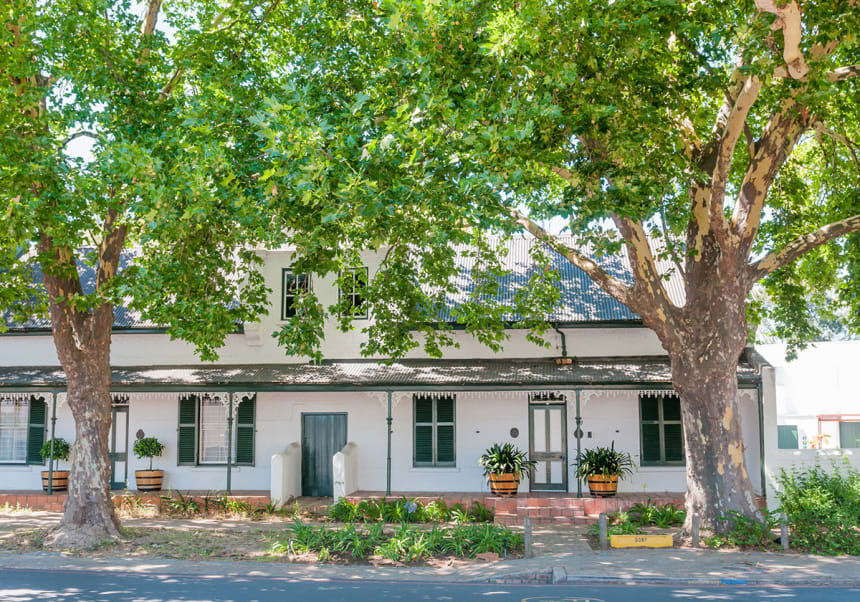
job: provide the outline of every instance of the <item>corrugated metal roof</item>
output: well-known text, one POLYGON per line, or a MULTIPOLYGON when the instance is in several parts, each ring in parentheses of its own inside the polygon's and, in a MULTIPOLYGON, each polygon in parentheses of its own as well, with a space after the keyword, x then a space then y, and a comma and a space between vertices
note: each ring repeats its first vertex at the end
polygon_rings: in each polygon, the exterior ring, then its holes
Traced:
MULTIPOLYGON (((552 359, 462 360, 404 360, 387 365, 371 361, 327 361, 320 364, 220 365, 113 367, 112 380, 115 389, 166 390, 225 387, 254 390, 373 389, 405 389, 419 387, 452 390, 474 388, 511 388, 624 385, 670 385, 671 371, 668 358, 656 356, 582 359, 568 365, 559 365, 552 359)), ((47 387, 65 387, 65 375, 60 367, 0 367, 0 388, 47 387)), ((738 365, 739 383, 752 384, 760 380, 756 370, 745 358, 738 365)))
MULTIPOLYGON (((114 329, 148 329, 159 327, 155 323, 143 319, 140 313, 124 306, 119 305, 114 307, 114 329)), ((10 314, 4 314, 3 318, 11 332, 42 330, 50 330, 50 321, 47 317, 43 318, 32 318, 23 323, 12 322, 10 314)), ((96 271, 92 266, 78 260, 77 266, 84 295, 95 291, 96 271)), ((134 257, 133 251, 126 250, 121 253, 120 264, 120 270, 126 269, 134 257)), ((33 276, 33 281, 39 284, 43 283, 41 265, 37 263, 30 266, 33 276)))
MULTIPOLYGON (((535 262, 532 256, 532 249, 537 246, 545 250, 549 260, 549 267, 561 275, 557 285, 561 295, 558 305, 545 319, 552 322, 574 323, 625 321, 639 321, 639 317, 603 290, 581 270, 569 262, 565 257, 533 238, 515 237, 503 242, 499 239, 491 240, 502 260, 502 267, 507 273, 499 279, 499 295, 484 300, 513 308, 516 292, 527 287, 531 278, 547 266, 535 262), (502 244, 506 245, 504 249, 498 248, 502 244)), ((441 317, 441 321, 455 321, 456 307, 473 297, 475 289, 475 281, 472 275, 476 261, 468 246, 462 245, 457 248, 457 260, 461 274, 455 283, 458 289, 456 294, 449 297, 446 310, 441 317)), ((586 249, 587 254, 611 275, 627 284, 632 284, 632 273, 626 253, 598 256, 586 249)), ((658 270, 669 277, 663 283, 670 300, 681 306, 684 301, 683 281, 671 261, 656 259, 658 270)), ((573 237, 562 236, 558 239, 568 247, 583 249, 573 237)), ((518 322, 524 317, 512 311, 504 316, 507 321, 518 322)))
MULTIPOLYGON (((607 322, 640 322, 639 317, 600 288, 582 271, 574 266, 560 254, 545 247, 553 270, 557 270, 561 277, 557 284, 561 297, 557 307, 546 316, 546 321, 576 324, 607 322)), ((530 278, 545 266, 536 264, 531 252, 534 246, 542 244, 532 238, 514 237, 507 240, 491 239, 491 243, 498 251, 506 274, 499 279, 498 294, 491 299, 479 297, 475 300, 503 305, 513 310, 502 317, 509 322, 521 321, 523 317, 514 311, 514 298, 518 291, 528 286, 530 278)), ((476 261, 465 244, 456 248, 459 274, 454 283, 457 292, 447 297, 445 307, 439 317, 439 322, 456 322, 457 307, 474 297, 476 261)), ((589 253, 605 270, 626 283, 633 282, 626 252, 616 256, 597 256, 589 253)), ((158 328, 157 324, 142 319, 139 313, 118 305, 114 311, 114 329, 143 329, 158 328)), ((49 319, 32 319, 22 324, 10 323, 8 316, 3 316, 11 331, 21 331, 50 329, 49 319)), ((680 305, 684 300, 683 281, 676 275, 663 282, 671 299, 680 305)), ((95 270, 89 265, 78 263, 84 293, 93 292, 95 284, 95 270)), ((673 265, 667 261, 657 261, 661 272, 671 274, 673 265)), ((122 253, 121 269, 125 268, 134 256, 129 250, 122 253)), ((561 241, 568 246, 577 247, 573 237, 561 237, 561 241)), ((34 280, 41 283, 41 269, 34 265, 34 280)))

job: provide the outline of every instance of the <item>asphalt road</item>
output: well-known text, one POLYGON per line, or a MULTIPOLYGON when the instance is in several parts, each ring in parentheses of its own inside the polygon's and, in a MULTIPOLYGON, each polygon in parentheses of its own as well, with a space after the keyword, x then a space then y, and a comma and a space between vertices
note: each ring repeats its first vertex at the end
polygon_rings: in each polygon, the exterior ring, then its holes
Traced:
POLYGON ((125 573, 0 569, 0 601, 11 602, 54 600, 119 601, 268 601, 327 602, 331 601, 372 602, 383 600, 497 601, 564 602, 646 602, 670 600, 750 601, 755 600, 822 602, 860 600, 860 588, 752 587, 741 586, 685 587, 654 585, 512 585, 454 584, 366 581, 299 581, 271 578, 230 578, 171 575, 154 576, 125 573))

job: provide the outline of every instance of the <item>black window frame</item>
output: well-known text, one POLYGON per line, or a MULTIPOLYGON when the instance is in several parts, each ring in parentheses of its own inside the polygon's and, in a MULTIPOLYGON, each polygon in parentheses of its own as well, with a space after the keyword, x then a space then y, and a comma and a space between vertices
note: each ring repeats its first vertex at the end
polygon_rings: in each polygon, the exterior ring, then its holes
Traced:
MULTIPOLYGON (((292 303, 298 295, 294 293, 288 294, 288 277, 294 276, 298 282, 301 277, 305 277, 305 291, 309 293, 312 289, 312 281, 310 273, 297 272, 291 267, 289 268, 282 268, 282 283, 281 306, 281 321, 287 321, 296 315, 297 311, 292 305, 292 303), (287 297, 291 297, 291 302, 288 304, 287 297)), ((298 291, 300 287, 293 289, 298 291)))
POLYGON ((348 302, 348 309, 343 313, 354 319, 366 319, 369 317, 367 300, 363 294, 356 292, 356 274, 361 271, 364 275, 364 282, 366 287, 369 282, 369 270, 367 266, 350 268, 340 273, 339 280, 343 280, 344 276, 348 271, 351 275, 351 292, 346 292, 339 284, 338 289, 338 302, 341 303, 345 297, 351 298, 348 302), (361 312, 355 310, 357 299, 360 299, 361 312))
POLYGON ((413 394, 413 401, 412 431, 413 447, 413 468, 451 468, 456 467, 457 457, 457 434, 456 427, 457 419, 456 415, 457 403, 456 394, 413 394), (432 462, 417 462, 417 430, 418 426, 430 426, 432 434, 432 462), (438 462, 438 426, 452 426, 453 443, 453 457, 452 461, 438 462), (432 402, 432 422, 417 422, 417 405, 420 398, 429 398, 432 402), (438 417, 438 400, 443 397, 451 399, 453 422, 439 422, 438 417))
POLYGON ((661 466, 682 467, 686 465, 686 456, 685 449, 686 445, 683 424, 683 414, 679 420, 664 420, 664 404, 667 399, 678 401, 680 413, 680 399, 676 393, 668 395, 645 392, 639 394, 638 399, 640 446, 640 466, 645 467, 657 467, 661 466), (667 461, 665 451, 665 424, 680 424, 682 460, 678 461, 674 460, 667 461), (644 456, 645 442, 644 424, 658 424, 659 430, 660 461, 650 460, 646 461, 644 456), (642 402, 644 397, 655 397, 658 401, 658 420, 643 420, 642 411, 642 402))

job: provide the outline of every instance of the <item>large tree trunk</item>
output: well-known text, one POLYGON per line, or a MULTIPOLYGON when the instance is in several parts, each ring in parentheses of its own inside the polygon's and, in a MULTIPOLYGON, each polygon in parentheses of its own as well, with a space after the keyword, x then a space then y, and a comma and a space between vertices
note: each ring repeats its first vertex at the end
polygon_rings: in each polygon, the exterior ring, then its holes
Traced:
POLYGON ((686 503, 688 529, 694 514, 698 515, 704 524, 718 531, 724 531, 731 526, 731 511, 750 517, 760 516, 745 463, 737 385, 737 359, 731 363, 711 361, 706 356, 692 364, 685 358, 673 358, 673 380, 675 389, 680 395, 685 438, 687 489, 686 503))
MULTIPOLYGON (((104 332, 93 332, 86 346, 80 346, 70 337, 54 328, 55 345, 67 378, 67 397, 76 424, 76 438, 71 450, 71 465, 68 494, 61 523, 51 539, 51 544, 60 547, 90 547, 119 536, 119 523, 110 494, 109 440, 111 424, 110 374, 110 324, 104 332)), ((99 319, 92 317, 86 321, 92 330, 105 330, 99 319)), ((101 306, 96 312, 112 312, 111 306, 101 306)))
MULTIPOLYGON (((67 380, 67 399, 76 424, 76 437, 71 450, 71 466, 68 492, 61 523, 50 539, 51 546, 76 548, 91 547, 119 536, 119 523, 110 493, 109 439, 111 424, 110 388, 111 384, 110 349, 113 321, 113 305, 105 299, 95 308, 78 307, 82 289, 73 251, 64 247, 55 247, 51 237, 43 236, 40 245, 43 261, 43 281, 50 298, 50 316, 55 347, 67 380)), ((104 238, 98 249, 99 260, 96 272, 96 290, 101 291, 116 275, 126 231, 124 226, 116 226, 117 212, 110 211, 105 221, 104 238)))

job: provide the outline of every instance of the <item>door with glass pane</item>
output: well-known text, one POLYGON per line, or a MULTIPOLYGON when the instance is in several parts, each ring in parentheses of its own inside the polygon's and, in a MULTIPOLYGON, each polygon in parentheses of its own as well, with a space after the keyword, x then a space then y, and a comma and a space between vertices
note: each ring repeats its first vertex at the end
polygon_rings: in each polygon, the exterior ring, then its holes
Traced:
POLYGON ((112 410, 111 445, 109 457, 111 464, 111 489, 122 489, 126 487, 127 481, 128 441, 128 405, 113 405, 112 410))
POLYGON ((566 408, 565 404, 530 404, 529 409, 530 441, 530 458, 536 462, 530 477, 530 491, 567 491, 567 451, 566 408))

